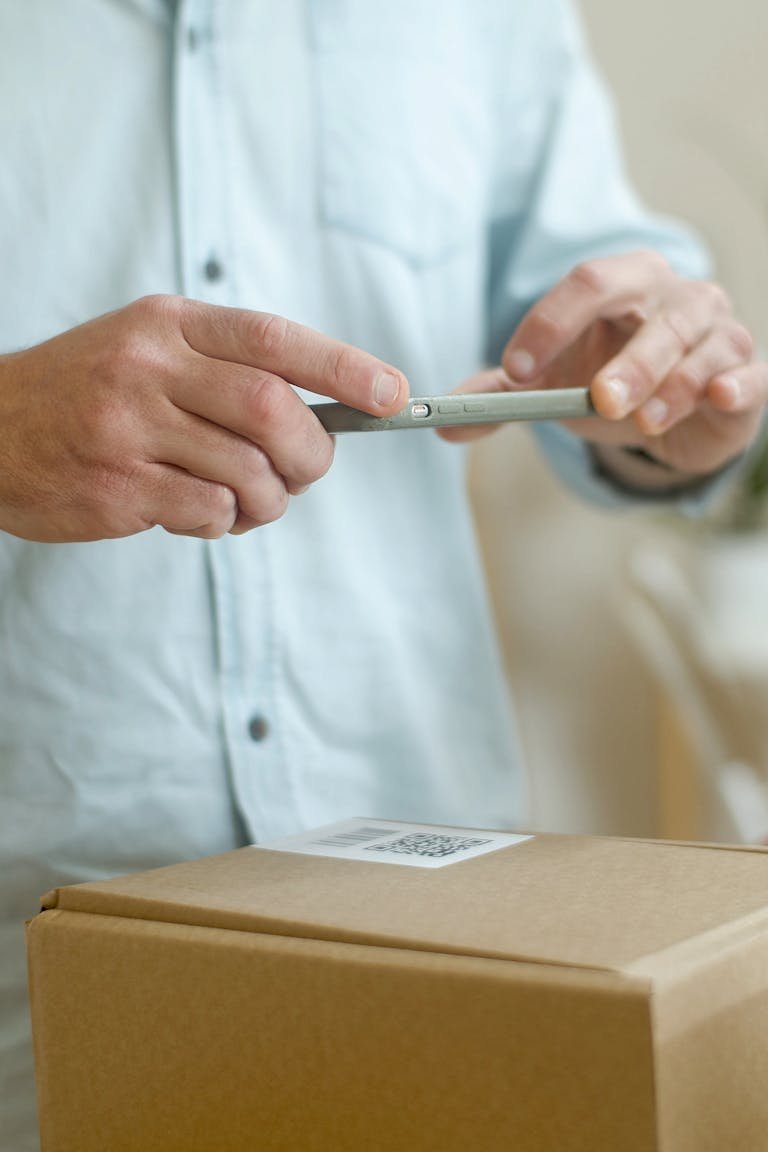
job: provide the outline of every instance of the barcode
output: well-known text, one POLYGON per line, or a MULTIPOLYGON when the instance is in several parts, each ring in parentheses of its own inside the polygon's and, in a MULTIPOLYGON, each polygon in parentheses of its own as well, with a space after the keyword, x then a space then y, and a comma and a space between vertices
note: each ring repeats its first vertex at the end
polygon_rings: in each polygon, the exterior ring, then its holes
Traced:
POLYGON ((364 850, 370 852, 390 852, 434 858, 445 857, 490 843, 491 839, 464 837, 452 835, 425 833, 411 833, 385 843, 368 845, 364 850))
POLYGON ((361 816, 285 837, 262 845, 263 849, 354 861, 421 868, 439 868, 456 864, 528 840, 530 836, 448 826, 411 823, 381 819, 381 823, 375 823, 376 817, 361 816))
POLYGON ((333 847, 348 848, 355 847, 386 836, 391 835, 391 829, 371 826, 361 826, 348 831, 339 833, 314 841, 315 844, 333 847))

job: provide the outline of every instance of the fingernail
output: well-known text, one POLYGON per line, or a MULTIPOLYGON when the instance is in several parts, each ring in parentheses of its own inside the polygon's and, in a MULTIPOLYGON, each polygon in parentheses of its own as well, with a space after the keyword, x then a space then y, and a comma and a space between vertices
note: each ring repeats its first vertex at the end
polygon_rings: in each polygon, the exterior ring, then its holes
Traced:
POLYGON ((724 396, 730 404, 737 405, 743 400, 743 391, 741 383, 737 377, 728 375, 719 377, 717 381, 724 396))
POLYGON ((604 385, 604 389, 608 394, 615 409, 614 416, 619 417, 623 416, 630 407, 630 390, 628 384, 623 380, 617 377, 606 380, 604 385))
POLYGON ((657 397, 648 400, 641 410, 645 423, 651 428, 661 428, 665 423, 669 414, 669 409, 667 403, 657 397))
POLYGON ((507 360, 508 371, 513 378, 517 378, 526 379, 535 371, 535 360, 529 352, 519 349, 510 354, 507 360))
POLYGON ((400 382, 398 378, 390 373, 381 373, 375 378, 373 390, 373 397, 376 404, 383 406, 388 406, 395 400, 398 394, 400 386, 400 382))

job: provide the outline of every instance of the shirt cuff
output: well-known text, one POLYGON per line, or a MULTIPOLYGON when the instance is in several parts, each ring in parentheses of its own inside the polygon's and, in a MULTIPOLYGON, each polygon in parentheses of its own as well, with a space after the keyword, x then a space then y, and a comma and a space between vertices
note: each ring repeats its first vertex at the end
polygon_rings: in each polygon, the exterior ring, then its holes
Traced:
POLYGON ((692 479, 690 484, 651 489, 636 488, 610 473, 595 457, 589 443, 576 436, 562 425, 550 422, 533 424, 533 430, 541 450, 555 474, 574 494, 589 503, 608 509, 667 506, 696 518, 705 515, 734 484, 746 465, 745 456, 740 456, 713 474, 692 479))

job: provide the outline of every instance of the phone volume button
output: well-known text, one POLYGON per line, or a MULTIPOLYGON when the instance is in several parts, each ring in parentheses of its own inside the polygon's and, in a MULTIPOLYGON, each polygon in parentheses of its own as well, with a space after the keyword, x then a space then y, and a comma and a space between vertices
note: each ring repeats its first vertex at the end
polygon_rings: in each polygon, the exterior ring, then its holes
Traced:
POLYGON ((453 401, 447 401, 438 403, 437 407, 439 413, 446 414, 456 414, 462 412, 462 406, 459 402, 453 401))
POLYGON ((464 404, 464 412, 482 412, 486 411, 486 403, 479 401, 469 401, 464 404))

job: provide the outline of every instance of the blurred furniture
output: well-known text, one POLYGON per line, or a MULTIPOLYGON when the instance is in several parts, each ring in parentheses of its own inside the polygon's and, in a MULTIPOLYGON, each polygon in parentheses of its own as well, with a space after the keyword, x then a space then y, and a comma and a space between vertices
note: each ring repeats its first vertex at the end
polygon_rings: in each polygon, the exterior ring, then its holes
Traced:
POLYGON ((631 557, 620 611, 661 690, 658 834, 670 837, 755 842, 768 838, 768 551, 768 538, 756 536, 731 539, 690 539, 673 546, 638 548, 631 557))

